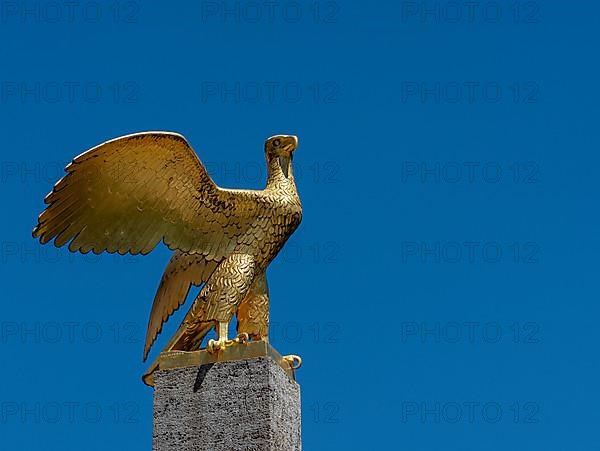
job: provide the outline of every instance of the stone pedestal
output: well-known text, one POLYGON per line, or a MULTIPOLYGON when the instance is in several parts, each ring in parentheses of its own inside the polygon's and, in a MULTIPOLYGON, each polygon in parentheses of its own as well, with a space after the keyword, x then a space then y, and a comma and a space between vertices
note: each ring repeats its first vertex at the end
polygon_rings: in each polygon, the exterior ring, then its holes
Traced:
POLYGON ((153 447, 155 451, 301 451, 301 417, 299 385, 289 376, 294 372, 286 372, 281 364, 268 355, 243 360, 225 361, 178 368, 166 368, 162 365, 153 375, 154 389, 154 418, 153 447))

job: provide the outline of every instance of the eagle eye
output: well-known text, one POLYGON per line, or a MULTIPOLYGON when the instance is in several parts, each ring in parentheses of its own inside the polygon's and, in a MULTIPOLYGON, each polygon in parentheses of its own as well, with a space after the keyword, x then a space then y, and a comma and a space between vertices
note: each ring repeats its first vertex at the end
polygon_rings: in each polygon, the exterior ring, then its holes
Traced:
POLYGON ((279 139, 275 139, 273 142, 273 144, 276 148, 277 147, 280 145, 281 141, 279 139))

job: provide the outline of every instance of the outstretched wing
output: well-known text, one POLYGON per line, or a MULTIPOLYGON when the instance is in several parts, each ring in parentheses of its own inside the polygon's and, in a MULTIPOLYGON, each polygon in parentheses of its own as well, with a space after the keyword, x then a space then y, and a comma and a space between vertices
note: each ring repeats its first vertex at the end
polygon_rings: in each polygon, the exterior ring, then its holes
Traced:
POLYGON ((177 250, 172 256, 163 275, 153 303, 148 325, 144 350, 144 362, 147 358, 150 350, 167 319, 183 304, 192 285, 199 286, 207 281, 220 261, 208 260, 201 254, 187 254, 177 250))
POLYGON ((59 181, 44 200, 48 207, 40 216, 33 233, 44 244, 54 239, 56 247, 68 243, 71 251, 147 254, 162 240, 170 248, 193 254, 198 252, 211 260, 219 260, 230 254, 249 225, 259 213, 260 207, 255 201, 258 196, 249 191, 224 190, 217 187, 184 137, 178 134, 166 132, 147 132, 134 134, 108 141, 78 156, 66 168, 67 175, 59 181))

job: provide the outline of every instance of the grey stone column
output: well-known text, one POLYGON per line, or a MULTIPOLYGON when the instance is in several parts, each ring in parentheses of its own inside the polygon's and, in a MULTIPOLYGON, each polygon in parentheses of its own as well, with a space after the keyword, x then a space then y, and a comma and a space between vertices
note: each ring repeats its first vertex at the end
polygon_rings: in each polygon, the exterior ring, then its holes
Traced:
POLYGON ((154 375, 154 418, 153 451, 301 451, 301 417, 299 385, 289 377, 281 366, 268 356, 242 360, 219 362, 181 368, 159 369, 154 375))

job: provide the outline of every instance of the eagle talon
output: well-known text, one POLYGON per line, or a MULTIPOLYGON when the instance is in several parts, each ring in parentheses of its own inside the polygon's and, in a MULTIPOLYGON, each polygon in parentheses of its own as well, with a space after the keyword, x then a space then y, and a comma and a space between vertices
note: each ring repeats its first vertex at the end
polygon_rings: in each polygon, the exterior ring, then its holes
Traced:
POLYGON ((238 344, 246 344, 249 342, 250 338, 248 334, 246 333, 240 333, 236 338, 234 341, 238 344))
POLYGON ((230 340, 218 340, 210 339, 207 344, 206 350, 210 353, 214 354, 219 352, 220 351, 225 349, 228 345, 227 342, 230 340))
POLYGON ((291 369, 295 370, 301 367, 302 363, 302 358, 296 355, 288 355, 283 357, 283 360, 288 363, 291 368, 291 369))

